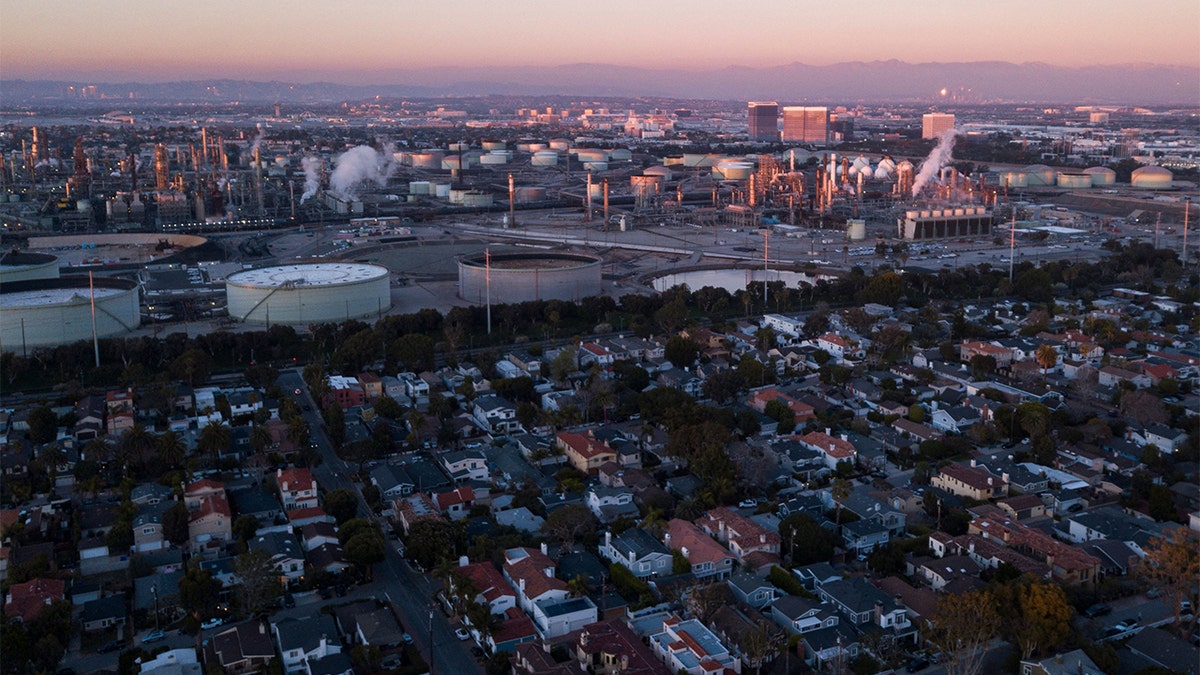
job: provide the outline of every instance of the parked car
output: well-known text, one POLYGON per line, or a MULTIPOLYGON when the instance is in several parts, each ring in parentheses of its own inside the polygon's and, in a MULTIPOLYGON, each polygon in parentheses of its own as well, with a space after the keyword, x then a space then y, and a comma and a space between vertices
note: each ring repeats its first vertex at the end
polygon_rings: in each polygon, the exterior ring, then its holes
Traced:
POLYGON ((220 626, 224 623, 223 619, 214 617, 207 620, 201 623, 201 629, 205 630, 209 630, 220 626))
POLYGON ((121 650, 123 645, 120 641, 112 640, 100 646, 97 650, 98 653, 106 653, 121 650))
POLYGON ((1094 618, 1107 615, 1111 613, 1113 607, 1102 603, 1098 603, 1086 608, 1083 613, 1085 617, 1094 618))
POLYGON ((413 637, 408 633, 403 633, 402 638, 405 644, 413 644, 413 637))
POLYGON ((144 643, 151 643, 163 640, 165 637, 165 633, 160 629, 155 629, 144 636, 141 641, 144 643))
POLYGON ((929 659, 922 657, 916 657, 909 661, 906 668, 907 672, 911 673, 915 673, 926 668, 930 665, 929 659))
POLYGON ((466 629, 462 627, 455 628, 455 636, 460 640, 466 640, 470 639, 471 635, 466 629))

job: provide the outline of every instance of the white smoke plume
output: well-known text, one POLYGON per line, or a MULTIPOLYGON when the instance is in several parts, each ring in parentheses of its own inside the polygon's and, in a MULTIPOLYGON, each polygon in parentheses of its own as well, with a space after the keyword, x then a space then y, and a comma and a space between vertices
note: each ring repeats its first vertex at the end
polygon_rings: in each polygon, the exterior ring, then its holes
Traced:
POLYGON ((335 167, 329 179, 331 192, 345 198, 353 198, 357 192, 356 188, 365 181, 370 181, 381 187, 386 186, 387 180, 396 167, 391 152, 380 152, 369 146, 357 146, 333 159, 335 167))
POLYGON ((249 149, 249 156, 252 162, 255 153, 260 147, 262 142, 266 137, 261 125, 258 125, 256 135, 253 140, 249 149))
POLYGON ((952 151, 955 143, 957 132, 953 129, 948 129, 939 135, 935 146, 927 158, 921 163, 919 171, 913 182, 912 197, 917 197, 925 186, 939 174, 940 169, 952 160, 952 151))
POLYGON ((322 162, 320 158, 312 156, 303 157, 301 164, 305 175, 304 191, 301 197, 301 203, 314 196, 320 187, 320 171, 322 167, 322 162))

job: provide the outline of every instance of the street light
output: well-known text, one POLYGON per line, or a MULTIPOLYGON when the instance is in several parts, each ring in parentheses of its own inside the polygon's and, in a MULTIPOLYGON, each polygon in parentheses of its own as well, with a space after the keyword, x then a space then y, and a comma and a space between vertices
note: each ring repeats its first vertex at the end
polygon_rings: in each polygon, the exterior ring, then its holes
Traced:
POLYGON ((430 675, 435 675, 434 661, 435 663, 433 624, 434 612, 434 608, 431 603, 429 610, 428 621, 429 643, 429 671, 430 675))

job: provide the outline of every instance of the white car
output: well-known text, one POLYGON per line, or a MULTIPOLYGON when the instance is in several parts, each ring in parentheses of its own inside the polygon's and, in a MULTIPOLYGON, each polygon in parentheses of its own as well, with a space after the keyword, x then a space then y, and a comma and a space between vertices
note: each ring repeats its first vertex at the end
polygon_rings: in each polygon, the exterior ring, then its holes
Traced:
POLYGON ((464 641, 470 639, 471 635, 464 627, 460 627, 455 629, 455 636, 459 639, 464 641))
POLYGON ((221 626, 224 622, 224 620, 220 618, 212 618, 201 623, 201 629, 206 630, 212 629, 221 626))

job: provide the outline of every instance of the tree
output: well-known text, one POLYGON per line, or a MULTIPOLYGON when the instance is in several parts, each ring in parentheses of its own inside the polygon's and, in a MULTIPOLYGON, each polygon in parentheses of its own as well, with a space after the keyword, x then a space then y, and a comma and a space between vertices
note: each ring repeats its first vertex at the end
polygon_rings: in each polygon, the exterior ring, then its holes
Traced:
POLYGON ((239 555, 235 558, 234 567, 235 576, 242 581, 240 596, 242 609, 249 615, 256 615, 265 611, 274 605, 282 590, 279 575, 271 561, 270 555, 262 549, 255 549, 239 555))
MULTIPOLYGON (((1139 568, 1140 574, 1155 586, 1163 590, 1165 600, 1174 613, 1174 621, 1177 626, 1180 622, 1182 602, 1189 599, 1195 607, 1194 591, 1196 579, 1200 577, 1200 533, 1185 527, 1173 527, 1164 530, 1162 536, 1151 539, 1146 549, 1146 556, 1139 568)), ((1195 623, 1194 612, 1189 624, 1195 623)), ((1190 626, 1185 634, 1190 636, 1190 626)))
POLYGON ((568 545, 572 544, 581 537, 594 531, 597 525, 597 521, 589 509, 581 504, 571 504, 558 509, 548 515, 542 526, 542 531, 549 536, 568 545))
POLYGON ((997 366, 996 359, 992 356, 980 354, 976 354, 971 357, 969 364, 973 375, 978 379, 982 379, 991 374, 995 373, 997 366))
POLYGON ((818 524, 811 516, 801 513, 788 515, 780 524, 779 530, 786 548, 782 551, 787 554, 788 560, 792 566, 801 566, 828 560, 832 557, 837 540, 836 535, 818 524))
POLYGON ((836 524, 840 527, 840 522, 842 510, 842 502, 850 496, 851 490, 851 484, 845 478, 838 478, 832 481, 830 491, 831 496, 837 507, 836 524))
POLYGON ((212 360, 208 353, 201 349, 192 348, 184 352, 172 362, 169 369, 171 374, 175 379, 186 381, 189 386, 194 386, 198 382, 203 382, 207 380, 211 372, 212 360))
POLYGON ((574 347, 569 345, 563 347, 554 358, 550 365, 550 372, 553 379, 557 382, 564 382, 567 376, 578 369, 576 351, 574 347))
POLYGON ((238 517, 234 520, 231 526, 231 530, 236 539, 242 543, 244 547, 248 547, 249 542, 254 538, 257 533, 259 524, 257 519, 253 515, 246 514, 238 517))
POLYGON ((189 534, 188 528, 190 517, 189 511, 183 502, 175 501, 162 513, 162 525, 164 538, 175 546, 180 546, 188 540, 189 534))
POLYGON ((688 613, 697 618, 704 623, 708 623, 716 611, 722 607, 732 603, 733 599, 728 587, 725 583, 695 583, 684 593, 683 604, 688 613))
POLYGON ((664 347, 664 355, 675 367, 685 369, 690 368, 699 355, 699 347, 692 339, 678 335, 675 335, 668 339, 664 347))
POLYGON ((54 441, 57 435, 58 419, 51 408, 45 405, 40 405, 30 411, 28 418, 30 440, 39 445, 54 441))
POLYGON ((1070 633, 1072 609, 1061 586, 1048 582, 1024 577, 1012 583, 996 586, 991 592, 993 603, 1000 616, 1002 629, 1006 639, 1018 646, 1022 660, 1028 660, 1032 656, 1045 654, 1061 645, 1070 633))
POLYGON ((186 455, 187 447, 183 440, 179 435, 172 431, 168 431, 158 437, 157 442, 157 449, 159 458, 166 467, 173 468, 181 467, 184 461, 186 455))
POLYGON ((198 623, 209 618, 214 615, 219 597, 220 583, 211 577, 209 572, 196 566, 190 566, 178 583, 178 592, 179 606, 198 623))
POLYGON ((1054 347, 1047 343, 1042 343, 1035 351, 1035 359, 1043 370, 1043 376, 1047 373, 1048 369, 1056 365, 1058 360, 1058 354, 1054 347))
POLYGON ((368 580, 371 578, 371 565, 385 560, 386 543, 377 525, 366 528, 362 528, 352 536, 347 539, 343 545, 345 559, 360 569, 368 580))
POLYGON ((948 675, 976 675, 981 672, 987 643, 999 633, 1000 617, 990 596, 982 590, 953 596, 943 595, 938 599, 935 612, 930 621, 931 628, 926 635, 929 642, 945 655, 941 663, 948 675))
POLYGON ((196 442, 198 451, 211 455, 214 464, 221 453, 230 447, 232 436, 230 428, 219 422, 211 422, 202 428, 196 442))
POLYGON ((347 488, 337 488, 325 494, 324 510, 335 519, 340 526, 355 517, 359 504, 357 496, 347 488))
POLYGON ((1121 396, 1118 407, 1122 416, 1143 427, 1152 424, 1163 424, 1167 419, 1166 410, 1161 398, 1146 390, 1127 391, 1121 396))
POLYGON ((432 518, 419 520, 410 525, 406 539, 406 549, 409 555, 425 569, 434 569, 441 560, 455 560, 458 554, 459 527, 455 524, 432 518))
POLYGON ((341 448, 345 438, 346 432, 345 415, 340 405, 334 402, 323 409, 323 415, 326 425, 327 436, 335 451, 341 448))

